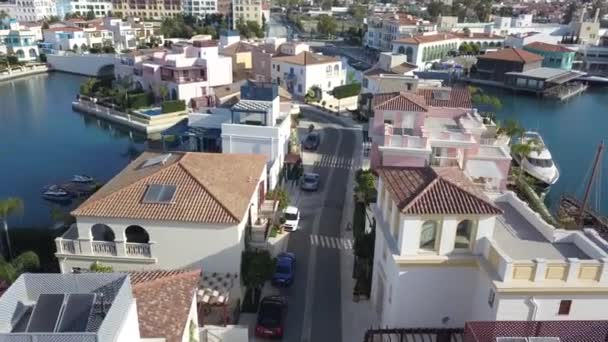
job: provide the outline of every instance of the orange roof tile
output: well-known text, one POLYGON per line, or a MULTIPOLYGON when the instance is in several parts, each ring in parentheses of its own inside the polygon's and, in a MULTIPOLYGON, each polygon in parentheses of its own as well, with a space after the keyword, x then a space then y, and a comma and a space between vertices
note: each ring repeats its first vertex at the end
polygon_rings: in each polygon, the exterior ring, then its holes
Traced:
POLYGON ((424 101, 424 98, 418 96, 412 93, 404 92, 397 93, 387 93, 374 95, 373 102, 373 106, 374 110, 389 110, 402 111, 423 112, 427 112, 428 110, 424 101))
POLYGON ((544 60, 543 56, 538 55, 521 49, 513 48, 506 48, 494 52, 490 52, 485 54, 478 57, 478 59, 488 59, 506 61, 518 62, 527 63, 539 61, 544 60))
POLYGON ((529 48, 541 51, 552 52, 574 52, 574 51, 564 46, 555 44, 550 44, 542 42, 535 42, 525 45, 525 48, 529 48))
POLYGON ((305 51, 293 56, 288 56, 276 57, 272 59, 274 60, 281 61, 293 64, 300 65, 305 65, 322 64, 335 62, 339 62, 341 60, 337 57, 334 57, 316 54, 311 52, 305 51))
POLYGON ((250 201, 257 187, 266 164, 266 156, 262 155, 195 153, 172 152, 166 163, 146 167, 142 167, 146 160, 161 155, 161 153, 145 152, 71 213, 76 216, 85 216, 194 222, 221 223, 240 223, 249 208, 250 201), (172 203, 145 203, 142 198, 151 184, 173 185, 177 187, 172 203))
POLYGON ((433 107, 456 108, 472 108, 472 104, 470 94, 467 88, 461 87, 456 87, 452 88, 418 88, 417 93, 420 96, 424 97, 425 101, 427 105, 433 107), (449 92, 449 100, 443 100, 436 97, 435 94, 438 91, 445 91, 449 92))
POLYGON ((440 33, 442 34, 427 35, 423 35, 405 38, 395 40, 395 42, 408 44, 415 45, 442 41, 446 40, 457 39, 458 37, 451 33, 440 33))

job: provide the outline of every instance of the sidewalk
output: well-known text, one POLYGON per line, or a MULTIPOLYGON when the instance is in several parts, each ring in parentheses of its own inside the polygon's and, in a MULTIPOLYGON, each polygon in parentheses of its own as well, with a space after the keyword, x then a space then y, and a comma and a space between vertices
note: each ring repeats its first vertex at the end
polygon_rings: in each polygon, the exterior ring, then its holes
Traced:
MULTIPOLYGON (((354 260, 354 250, 342 251, 340 258, 341 282, 342 323, 342 342, 356 342, 363 341, 365 333, 368 329, 377 324, 376 314, 373 310, 370 300, 362 300, 356 303, 353 300, 353 290, 355 285, 355 281, 352 276, 354 260)), ((356 134, 353 158, 353 167, 349 175, 341 228, 341 236, 344 238, 353 239, 352 224, 351 225, 354 209, 354 202, 353 198, 355 183, 354 176, 357 169, 361 168, 362 162, 362 133, 356 134)))

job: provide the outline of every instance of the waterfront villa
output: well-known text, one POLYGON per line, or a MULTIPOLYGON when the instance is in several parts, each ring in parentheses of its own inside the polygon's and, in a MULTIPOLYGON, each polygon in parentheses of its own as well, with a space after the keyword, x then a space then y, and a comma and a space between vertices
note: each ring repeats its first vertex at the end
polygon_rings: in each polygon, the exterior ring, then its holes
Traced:
POLYGON ((403 54, 396 54, 388 52, 380 53, 379 61, 369 69, 362 73, 362 94, 369 93, 375 94, 382 92, 387 92, 386 88, 390 83, 397 91, 401 89, 411 91, 416 85, 418 81, 414 75, 413 71, 417 69, 417 66, 407 62, 407 56, 403 54))
POLYGON ((376 226, 371 300, 378 317, 377 326, 412 328, 463 328, 468 321, 595 320, 608 320, 608 245, 594 230, 570 231, 555 228, 547 223, 512 192, 503 193, 490 200, 458 168, 404 167, 383 167, 375 169, 379 174, 377 203, 373 204, 376 226))
POLYGON ((391 42, 398 39, 408 37, 420 32, 433 31, 436 25, 413 16, 409 14, 401 12, 394 13, 376 14, 369 17, 368 20, 367 30, 362 43, 367 47, 382 51, 392 51, 393 49, 391 42))
POLYGON ((505 188, 511 161, 508 146, 508 139, 496 136, 496 125, 490 120, 482 118, 471 106, 470 94, 466 88, 418 88, 416 92, 398 92, 377 94, 373 96, 372 103, 373 117, 370 122, 368 134, 372 141, 370 160, 372 169, 393 166, 455 166, 466 172, 479 186, 488 191, 498 191, 505 188))
POLYGON ((75 270, 88 269, 93 262, 98 261, 118 271, 153 269, 202 268, 207 272, 240 273, 241 254, 252 226, 265 228, 266 218, 261 215, 267 189, 267 158, 263 155, 228 154, 183 152, 161 153, 145 152, 72 212, 77 221, 65 234, 56 239, 56 255, 62 273, 69 273, 75 270))
POLYGON ((17 57, 19 61, 25 62, 37 60, 39 53, 36 36, 35 32, 23 27, 14 19, 4 19, 0 25, 0 53, 11 54, 17 57))
POLYGON ((574 61, 576 52, 562 45, 539 42, 533 42, 523 47, 524 50, 544 57, 542 64, 543 67, 563 69, 566 70, 571 70, 573 61, 574 61))
POLYGON ((85 51, 91 48, 95 48, 99 49, 105 46, 114 46, 114 37, 111 31, 95 27, 89 28, 83 28, 72 26, 56 26, 43 31, 44 39, 45 43, 49 44, 52 49, 62 51, 68 50, 81 51, 85 51))
POLYGON ((272 58, 271 77, 272 81, 285 88, 293 95, 301 98, 305 96, 310 88, 316 86, 324 92, 329 92, 336 86, 344 85, 346 78, 346 70, 340 58, 321 55, 307 51, 303 51, 295 55, 281 56, 272 58))
POLYGON ((141 89, 154 91, 157 96, 161 95, 160 89, 164 86, 168 91, 168 97, 173 100, 183 100, 188 103, 192 100, 203 96, 210 95, 210 88, 215 86, 232 84, 232 62, 231 57, 219 56, 217 41, 209 40, 196 40, 191 43, 174 43, 169 51, 164 49, 137 51, 117 56, 115 63, 115 73, 118 78, 125 77, 132 77, 135 85, 141 89))
POLYGON ((504 82, 506 72, 522 72, 534 69, 540 68, 543 60, 543 56, 520 49, 514 48, 506 48, 479 56, 478 58, 473 78, 498 82, 504 82))
POLYGON ((114 273, 59 274, 24 274, 0 297, 0 307, 2 311, 0 318, 0 337, 7 341, 19 340, 45 342, 68 342, 72 341, 87 342, 141 341, 160 340, 168 342, 177 342, 188 341, 199 338, 198 317, 196 295, 200 278, 200 271, 156 271, 158 272, 114 273))

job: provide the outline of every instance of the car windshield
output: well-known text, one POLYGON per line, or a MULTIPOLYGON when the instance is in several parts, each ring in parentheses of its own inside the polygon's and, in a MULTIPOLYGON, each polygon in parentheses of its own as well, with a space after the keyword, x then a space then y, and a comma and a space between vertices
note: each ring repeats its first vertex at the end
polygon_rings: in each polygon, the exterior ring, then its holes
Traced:
POLYGON ((276 304, 271 304, 267 303, 262 305, 260 309, 260 313, 258 316, 258 323, 266 327, 272 327, 276 326, 280 324, 281 316, 281 311, 280 307, 276 304))
POLYGON ((553 165, 553 161, 550 159, 542 159, 526 157, 531 165, 539 167, 546 167, 544 168, 552 167, 553 165))
POLYGON ((276 273, 283 274, 289 274, 290 272, 290 270, 288 266, 286 265, 277 265, 276 272, 276 273))
POLYGON ((297 220, 298 216, 297 214, 291 213, 285 213, 285 219, 288 220, 297 220))
POLYGON ((304 177, 304 181, 308 183, 311 183, 316 182, 317 178, 317 177, 310 175, 305 175, 304 177))
POLYGON ((316 142, 318 140, 318 136, 316 135, 308 135, 307 138, 308 141, 312 143, 316 142))

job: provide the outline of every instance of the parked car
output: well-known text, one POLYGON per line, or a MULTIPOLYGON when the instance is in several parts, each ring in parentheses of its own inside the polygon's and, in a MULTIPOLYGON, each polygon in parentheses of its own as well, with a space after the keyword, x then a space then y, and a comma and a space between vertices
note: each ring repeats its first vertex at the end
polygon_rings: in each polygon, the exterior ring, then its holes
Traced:
POLYGON ((288 206, 284 211, 284 216, 285 221, 283 224, 283 228, 288 231, 294 231, 298 229, 299 228, 299 224, 300 214, 298 208, 293 206, 288 206))
POLYGON ((317 191, 319 187, 320 179, 320 175, 316 173, 304 173, 301 179, 300 186, 302 190, 311 191, 317 191))
POLYGON ((290 286, 293 282, 295 275, 295 266, 296 258, 294 253, 284 252, 278 255, 276 259, 276 269, 272 279, 272 284, 276 286, 290 286))
POLYGON ((307 136, 303 142, 303 148, 306 150, 316 150, 318 147, 320 143, 320 134, 317 132, 312 132, 307 135, 307 136))
POLYGON ((287 299, 282 296, 267 296, 262 299, 260 303, 255 331, 255 335, 258 337, 267 338, 282 338, 284 333, 284 324, 287 311, 287 299))

